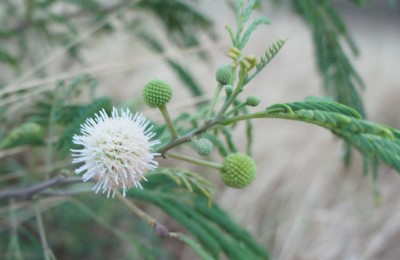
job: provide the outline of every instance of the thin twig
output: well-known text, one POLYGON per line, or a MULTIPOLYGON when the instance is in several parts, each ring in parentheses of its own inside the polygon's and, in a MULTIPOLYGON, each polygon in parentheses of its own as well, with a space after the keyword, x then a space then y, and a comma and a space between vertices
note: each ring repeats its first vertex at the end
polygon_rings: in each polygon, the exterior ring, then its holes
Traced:
POLYGON ((18 223, 16 215, 16 208, 14 199, 13 198, 10 202, 9 206, 10 218, 11 228, 10 245, 16 248, 14 248, 15 252, 13 252, 13 258, 18 259, 23 259, 22 256, 19 244, 18 231, 18 223))
POLYGON ((29 187, 17 188, 8 189, 3 191, 0 191, 0 199, 4 199, 13 198, 25 200, 30 198, 34 195, 43 191, 44 190, 54 186, 57 186, 67 184, 77 183, 82 182, 81 178, 77 177, 72 177, 68 178, 64 175, 60 175, 56 177, 48 180, 41 183, 30 186, 29 187))
POLYGON ((200 134, 221 123, 223 118, 219 117, 214 117, 216 118, 208 120, 199 127, 190 132, 183 136, 172 140, 164 146, 155 152, 161 154, 159 155, 165 157, 165 153, 169 150, 183 143, 188 142, 195 136, 200 134))
POLYGON ((149 227, 153 229, 159 237, 166 237, 170 236, 170 234, 169 230, 155 219, 139 208, 132 202, 120 193, 116 191, 116 198, 120 200, 131 212, 146 222, 149 226, 149 227))
POLYGON ((35 212, 37 223, 38 228, 40 236, 41 244, 42 244, 43 252, 45 260, 55 259, 53 254, 52 251, 48 245, 48 244, 44 227, 43 223, 42 216, 38 203, 35 203, 34 208, 35 208, 35 212))
MULTIPOLYGON (((3 29, 3 31, 8 32, 22 32, 34 25, 29 19, 24 19, 15 24, 7 29, 3 29)), ((122 1, 122 2, 111 5, 106 7, 105 6, 103 10, 99 10, 98 12, 104 14, 108 14, 131 3, 133 1, 122 1)), ((87 10, 81 10, 79 11, 65 14, 62 18, 63 19, 67 19, 78 18, 86 16, 90 12, 87 10)))
POLYGON ((83 193, 93 192, 93 189, 91 188, 86 188, 88 189, 72 190, 60 190, 62 191, 45 190, 40 192, 40 196, 41 195, 56 197, 68 197, 76 195, 79 195, 83 193))
POLYGON ((78 44, 93 34, 100 29, 105 25, 110 22, 111 19, 116 17, 115 16, 119 13, 117 12, 101 21, 93 28, 84 34, 77 38, 61 50, 50 56, 39 63, 30 70, 24 74, 18 79, 9 85, 7 88, 13 88, 18 85, 20 84, 38 71, 46 66, 55 60, 62 55, 66 53, 69 49, 78 44))
MULTIPOLYGON (((17 87, 13 85, 5 86, 0 92, 0 97, 20 91, 27 90, 37 87, 43 88, 47 85, 63 80, 69 80, 81 75, 86 74, 101 76, 105 76, 126 71, 140 67, 145 63, 157 61, 161 59, 167 59, 178 55, 185 55, 218 48, 223 46, 222 44, 218 43, 216 44, 195 46, 195 47, 186 48, 160 54, 153 55, 149 57, 137 58, 133 60, 128 60, 107 63, 102 65, 98 65, 80 68, 75 71, 63 73, 45 78, 35 79, 21 84, 17 87)), ((9 103, 0 103, 3 105, 14 102, 11 100, 5 100, 9 103)), ((51 88, 54 88, 54 86, 50 86, 45 89, 51 88)), ((37 94, 44 91, 38 90, 37 94)))

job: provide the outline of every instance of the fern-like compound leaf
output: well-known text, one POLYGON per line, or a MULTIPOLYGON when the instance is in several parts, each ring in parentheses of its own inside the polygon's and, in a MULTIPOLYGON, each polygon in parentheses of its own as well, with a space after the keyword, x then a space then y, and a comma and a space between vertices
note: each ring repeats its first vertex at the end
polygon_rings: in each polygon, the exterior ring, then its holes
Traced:
POLYGON ((256 65, 256 71, 254 72, 245 79, 245 84, 246 84, 252 80, 255 76, 271 62, 282 48, 286 42, 286 40, 280 39, 278 39, 270 46, 264 54, 256 65))
POLYGON ((381 161, 393 168, 400 173, 400 131, 396 129, 383 125, 378 124, 362 119, 358 113, 354 109, 335 102, 319 101, 305 101, 303 102, 297 102, 281 104, 276 104, 271 106, 266 109, 267 115, 277 115, 277 117, 311 123, 330 129, 335 135, 341 138, 348 144, 359 150, 366 160, 381 161))
POLYGON ((238 45, 238 49, 241 50, 244 48, 250 38, 251 35, 254 30, 261 24, 270 24, 270 20, 268 18, 264 17, 258 17, 252 22, 244 33, 242 38, 239 44, 238 45))

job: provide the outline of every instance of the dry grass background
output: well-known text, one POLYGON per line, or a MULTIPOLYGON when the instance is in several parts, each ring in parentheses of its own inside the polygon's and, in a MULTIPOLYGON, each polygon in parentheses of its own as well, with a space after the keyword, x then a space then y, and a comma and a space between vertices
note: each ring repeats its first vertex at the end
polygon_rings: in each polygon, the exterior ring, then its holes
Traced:
MULTIPOLYGON (((382 205, 378 206, 374 203, 372 183, 369 178, 363 178, 360 156, 355 153, 353 165, 347 169, 342 164, 342 143, 336 139, 326 130, 300 123, 275 120, 259 120, 255 122, 255 141, 253 153, 258 166, 258 175, 254 184, 243 190, 224 188, 218 193, 218 201, 241 223, 269 248, 274 259, 400 259, 400 176, 392 170, 385 167, 380 168, 379 186, 383 199, 382 205)), ((397 106, 400 100, 400 20, 391 12, 374 8, 367 10, 349 10, 345 4, 341 9, 361 51, 361 57, 354 63, 368 86, 363 95, 370 120, 400 128, 400 117, 397 106)), ((322 95, 321 80, 316 69, 310 32, 303 22, 284 6, 277 9, 266 5, 264 13, 273 21, 272 26, 264 27, 256 32, 245 53, 260 55, 271 42, 278 38, 289 38, 288 42, 279 55, 268 67, 246 90, 245 95, 259 95, 262 99, 261 108, 273 103, 300 100, 309 95, 322 95)), ((101 85, 98 95, 107 94, 117 101, 124 102, 137 98, 145 82, 155 76, 171 82, 175 89, 171 114, 177 116, 183 109, 187 110, 194 101, 160 58, 153 55, 140 44, 134 36, 128 36, 122 30, 111 38, 88 42, 90 48, 84 53, 87 67, 75 67, 78 71, 105 65, 112 65, 100 71, 101 85), (111 69, 125 63, 125 69, 111 69)), ((223 54, 229 44, 228 35, 223 28, 225 24, 234 24, 234 16, 221 1, 205 1, 200 5, 204 12, 215 21, 219 39, 215 44, 205 38, 201 48, 206 50, 211 59, 207 64, 200 62, 194 52, 183 53, 169 46, 167 53, 176 58, 191 70, 210 96, 215 86, 214 71, 218 66, 229 61, 223 54)), ((154 119, 160 119, 153 111, 148 110, 144 113, 154 119)), ((191 259, 192 252, 182 252, 182 259, 191 259)), ((149 25, 149 30, 157 31, 157 25, 149 25)), ((235 133, 239 140, 242 134, 240 130, 235 133)), ((55 74, 63 72, 55 70, 55 74)))

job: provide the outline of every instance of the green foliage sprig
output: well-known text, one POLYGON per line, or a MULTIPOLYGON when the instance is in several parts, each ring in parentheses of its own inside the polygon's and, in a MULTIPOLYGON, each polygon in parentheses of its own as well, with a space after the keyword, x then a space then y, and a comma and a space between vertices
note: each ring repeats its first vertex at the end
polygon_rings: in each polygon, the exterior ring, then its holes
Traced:
POLYGON ((364 86, 363 81, 345 53, 345 47, 347 47, 357 56, 358 50, 342 19, 335 9, 330 1, 324 0, 310 1, 312 0, 293 0, 295 9, 306 21, 310 25, 313 35, 313 39, 318 60, 317 61, 318 67, 324 79, 324 85, 326 93, 331 96, 338 102, 354 108, 365 118, 365 110, 359 92, 364 86))

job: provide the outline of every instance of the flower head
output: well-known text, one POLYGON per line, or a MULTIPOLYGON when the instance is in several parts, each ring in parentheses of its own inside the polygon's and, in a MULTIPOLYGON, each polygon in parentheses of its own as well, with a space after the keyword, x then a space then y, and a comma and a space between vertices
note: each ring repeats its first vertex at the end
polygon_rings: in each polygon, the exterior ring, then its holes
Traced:
POLYGON ((194 147, 197 153, 202 156, 207 156, 212 152, 213 148, 213 143, 209 140, 206 138, 201 138, 199 139, 194 141, 194 147))
POLYGON ((151 107, 155 108, 159 108, 164 106, 171 100, 172 96, 173 95, 171 86, 166 82, 162 80, 158 79, 153 79, 146 84, 143 91, 143 97, 146 103, 151 107))
POLYGON ((217 70, 216 75, 216 79, 219 83, 223 85, 227 85, 231 82, 233 75, 232 67, 229 65, 223 65, 217 70))
POLYGON ((226 185, 231 187, 240 189, 246 187, 254 181, 256 173, 256 165, 253 159, 247 155, 242 153, 233 153, 226 156, 223 162, 222 175, 224 181, 226 185))
POLYGON ((151 132, 152 126, 148 128, 149 122, 142 114, 138 113, 134 115, 127 109, 120 112, 114 107, 110 118, 103 109, 93 118, 88 118, 85 123, 81 125, 81 135, 73 135, 73 143, 84 146, 80 149, 72 149, 73 163, 83 163, 83 165, 74 171, 77 174, 84 172, 82 179, 84 181, 91 179, 98 181, 93 188, 96 193, 101 190, 103 193, 107 192, 107 197, 114 196, 116 191, 121 187, 124 196, 128 188, 133 186, 142 188, 140 182, 148 171, 155 169, 158 165, 154 158, 156 154, 151 152, 152 146, 159 143, 158 139, 151 141, 155 134, 151 132))

